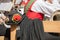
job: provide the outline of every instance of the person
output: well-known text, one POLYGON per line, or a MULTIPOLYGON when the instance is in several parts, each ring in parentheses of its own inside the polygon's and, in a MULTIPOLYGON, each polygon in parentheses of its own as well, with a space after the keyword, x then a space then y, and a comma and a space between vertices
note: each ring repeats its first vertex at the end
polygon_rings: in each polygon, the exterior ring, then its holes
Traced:
POLYGON ((45 15, 50 18, 53 12, 56 11, 55 7, 52 7, 52 5, 48 5, 44 0, 28 0, 27 4, 25 6, 25 14, 23 15, 23 19, 21 23, 20 24, 20 40, 60 40, 60 37, 56 37, 44 32, 42 20, 43 20, 44 16, 45 15), (54 9, 54 10, 53 11, 53 9, 54 9))
MULTIPOLYGON (((22 22, 20 23, 20 40, 44 40, 45 38, 44 38, 43 24, 42 24, 43 16, 45 15, 41 12, 42 11, 36 8, 40 8, 40 6, 37 6, 38 4, 35 3, 40 2, 38 0, 34 0, 33 3, 32 0, 29 0, 26 2, 26 4, 25 4, 25 14, 23 15, 23 19, 22 22), (31 5, 28 4, 29 2, 32 2, 31 5), (34 7, 34 10, 32 10, 32 7, 34 7), (27 7, 29 5, 29 8, 27 7), (29 9, 27 10, 27 8, 29 9), (27 11, 26 10, 27 10, 27 11), (38 10, 39 10, 39 11, 38 10)), ((41 1, 40 1, 41 2, 41 1)))
POLYGON ((7 28, 3 25, 4 20, 5 22, 6 16, 5 15, 0 13, 0 36, 4 36, 6 32, 7 28))
MULTIPOLYGON (((12 26, 8 27, 5 23, 7 16, 12 15, 14 13, 10 14, 6 14, 10 12, 4 11, 6 12, 0 13, 0 25, 1 26, 0 29, 0 35, 3 35, 8 38, 5 40, 9 39, 7 40, 10 40, 10 27, 12 26), (3 24, 2 26, 1 24, 3 24), (7 26, 7 27, 6 28, 6 26, 7 26)), ((15 4, 14 5, 18 6, 22 0, 16 0, 15 4)), ((12 1, 10 0, 3 0, 5 1, 1 0, 0 3, 5 3, 6 2, 7 3, 12 1)), ((9 13, 13 12, 13 9, 12 11, 9 13)), ((9 9, 9 8, 8 7, 8 9, 9 9)))

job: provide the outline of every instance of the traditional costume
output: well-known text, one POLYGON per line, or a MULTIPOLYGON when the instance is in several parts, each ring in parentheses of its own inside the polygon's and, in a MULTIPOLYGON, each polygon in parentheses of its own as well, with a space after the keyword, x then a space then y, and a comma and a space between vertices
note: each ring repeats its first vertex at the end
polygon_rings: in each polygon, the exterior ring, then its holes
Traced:
POLYGON ((47 17, 51 17, 51 14, 48 9, 49 7, 52 11, 56 11, 54 10, 49 6, 48 8, 44 1, 40 0, 31 0, 29 1, 28 2, 25 8, 25 15, 23 15, 23 19, 21 23, 20 24, 20 40, 60 40, 60 37, 55 36, 48 34, 50 33, 45 33, 43 29, 43 24, 42 21, 45 13, 47 16, 47 17), (30 3, 30 4, 29 5, 29 3, 30 3))
MULTIPOLYGON (((15 20, 19 21, 18 20, 20 21, 20 18, 18 18, 22 16, 17 16, 15 15, 13 16, 14 13, 18 13, 17 14, 19 13, 14 10, 10 11, 12 12, 7 12, 3 13, 6 15, 4 16, 8 16, 10 20, 8 23, 8 24, 12 24, 10 23, 17 21, 15 20)), ((11 6, 10 4, 11 0, 1 0, 0 3, 1 3, 0 6, 2 10, 5 11, 9 11, 7 10, 13 8, 11 7, 13 4, 11 6), (3 4, 5 5, 2 5, 3 4), (6 4, 7 4, 7 5, 6 6, 6 4), (3 7, 1 7, 1 6, 2 6, 3 7), (4 8, 4 6, 5 6, 5 7, 4 8)), ((9 38, 7 39, 10 40, 10 28, 6 28, 5 25, 0 25, 1 26, 0 29, 0 35, 4 35, 9 38)), ((16 3, 15 4, 20 4, 21 0, 16 0, 16 3)), ((0 15, 1 16, 3 17, 2 19, 3 19, 5 18, 2 16, 4 15, 0 15)), ((0 20, 1 20, 1 19, 0 19, 0 20)))
MULTIPOLYGON (((8 30, 7 27, 5 27, 5 25, 3 24, 3 21, 5 21, 6 20, 6 16, 3 14, 4 12, 3 13, 0 13, 0 23, 2 23, 2 24, 0 24, 0 36, 7 36, 8 35, 9 36, 9 34, 7 34, 7 31, 8 30), (7 34, 7 35, 6 35, 7 34)), ((0 7, 1 9, 0 9, 0 12, 1 12, 1 10, 5 10, 4 7, 8 7, 3 5, 5 3, 6 4, 6 3, 9 4, 11 0, 0 0, 0 7), (8 2, 9 2, 9 3, 8 2)), ((7 9, 9 9, 7 8, 7 9)))

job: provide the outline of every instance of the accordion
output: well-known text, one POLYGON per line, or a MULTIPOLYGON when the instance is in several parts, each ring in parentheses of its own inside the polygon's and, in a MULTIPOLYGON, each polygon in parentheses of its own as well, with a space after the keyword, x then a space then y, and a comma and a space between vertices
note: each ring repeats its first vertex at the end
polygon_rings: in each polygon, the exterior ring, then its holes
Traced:
POLYGON ((9 19, 9 21, 5 23, 9 25, 14 24, 19 24, 21 22, 22 18, 22 13, 21 15, 18 11, 17 13, 17 10, 13 10, 9 12, 5 12, 5 14, 9 19))

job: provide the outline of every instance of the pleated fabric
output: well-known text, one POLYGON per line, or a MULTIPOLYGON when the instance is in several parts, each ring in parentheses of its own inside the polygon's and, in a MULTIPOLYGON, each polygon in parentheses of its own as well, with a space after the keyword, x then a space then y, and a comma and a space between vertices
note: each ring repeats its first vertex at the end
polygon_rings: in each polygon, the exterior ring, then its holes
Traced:
POLYGON ((19 39, 17 40, 60 40, 60 36, 55 36, 48 33, 44 32, 43 26, 43 22, 41 20, 37 19, 32 20, 27 17, 24 15, 23 18, 22 22, 20 24, 20 32, 19 39))
POLYGON ((0 36, 4 36, 6 33, 7 28, 3 25, 0 25, 0 36))
POLYGON ((25 15, 25 17, 24 20, 21 22, 20 27, 20 40, 44 40, 44 35, 43 33, 44 31, 40 29, 43 29, 42 21, 38 20, 39 19, 33 20, 28 19, 25 15), (39 22, 39 23, 38 24, 38 22, 39 22))

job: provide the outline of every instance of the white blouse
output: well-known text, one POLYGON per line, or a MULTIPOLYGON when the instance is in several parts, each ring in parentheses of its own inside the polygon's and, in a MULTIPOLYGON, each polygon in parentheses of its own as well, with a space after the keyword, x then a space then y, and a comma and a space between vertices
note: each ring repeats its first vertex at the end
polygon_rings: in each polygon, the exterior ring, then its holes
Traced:
POLYGON ((16 0, 15 4, 20 4, 22 1, 23 0, 16 0))
POLYGON ((53 0, 53 4, 51 4, 46 1, 47 2, 40 0, 36 0, 36 1, 32 6, 31 10, 36 12, 40 12, 44 14, 46 15, 44 16, 51 17, 52 13, 56 11, 56 10, 60 10, 60 6, 58 2, 56 1, 58 0, 53 0), (57 4, 57 5, 56 6, 56 4, 57 4))

